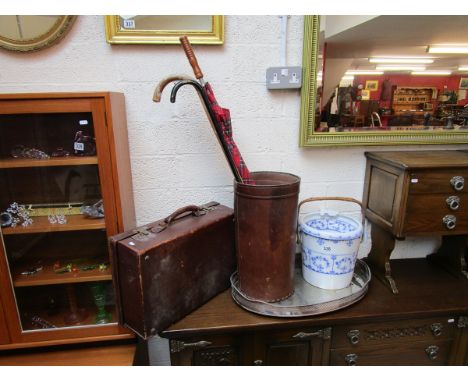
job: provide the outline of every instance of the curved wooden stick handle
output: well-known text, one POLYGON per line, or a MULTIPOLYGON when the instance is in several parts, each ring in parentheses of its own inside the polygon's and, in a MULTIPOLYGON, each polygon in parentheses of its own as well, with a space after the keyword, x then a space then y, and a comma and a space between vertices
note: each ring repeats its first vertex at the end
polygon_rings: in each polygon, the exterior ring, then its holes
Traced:
POLYGON ((185 75, 174 75, 165 78, 160 81, 157 85, 154 92, 153 97, 153 101, 156 102, 160 102, 161 100, 162 92, 167 85, 171 82, 185 80, 190 80, 194 79, 190 77, 185 75))
POLYGON ((180 36, 180 41, 190 64, 194 72, 196 78, 199 79, 203 78, 203 74, 199 66, 193 50, 191 45, 187 37, 188 36, 182 36, 181 38, 180 36))

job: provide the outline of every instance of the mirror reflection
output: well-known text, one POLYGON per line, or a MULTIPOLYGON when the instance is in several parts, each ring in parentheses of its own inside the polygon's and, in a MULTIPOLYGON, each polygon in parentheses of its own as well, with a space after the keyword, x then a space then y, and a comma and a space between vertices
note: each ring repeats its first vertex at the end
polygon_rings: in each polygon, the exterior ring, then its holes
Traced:
POLYGON ((60 20, 62 16, 48 15, 2 15, 0 18, 0 35, 8 39, 22 41, 31 40, 43 35, 53 28, 56 23, 60 20))
POLYGON ((320 49, 317 72, 317 98, 314 129, 318 133, 388 131, 464 130, 468 128, 468 16, 320 16, 320 49))
POLYGON ((120 15, 119 18, 121 28, 124 29, 172 31, 182 30, 185 31, 191 30, 204 31, 208 31, 212 30, 212 16, 208 15, 173 15, 175 16, 167 15, 120 15))

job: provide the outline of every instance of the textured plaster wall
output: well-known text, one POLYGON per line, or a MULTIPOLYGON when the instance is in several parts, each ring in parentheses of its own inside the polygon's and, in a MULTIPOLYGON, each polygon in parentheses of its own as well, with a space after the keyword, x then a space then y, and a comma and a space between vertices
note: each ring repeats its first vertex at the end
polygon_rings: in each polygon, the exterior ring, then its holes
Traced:
MULTIPOLYGON (((202 203, 213 200, 233 206, 232 176, 195 93, 190 87, 182 88, 174 105, 169 102, 169 91, 164 92, 161 104, 152 103, 152 95, 156 82, 171 74, 193 74, 180 46, 153 45, 149 46, 111 46, 105 42, 103 16, 80 16, 70 32, 58 45, 36 53, 22 54, 1 50, 0 55, 0 92, 101 91, 117 91, 125 93, 133 178, 138 224, 143 224, 164 216, 185 204, 202 203)), ((300 91, 267 91, 265 84, 266 67, 279 65, 279 18, 275 16, 226 16, 225 44, 221 46, 194 46, 198 59, 206 78, 212 83, 220 103, 231 110, 235 139, 251 170, 269 170, 292 172, 302 178, 300 199, 312 196, 337 195, 362 199, 366 147, 302 149, 298 147, 300 99, 300 91)), ((302 64, 303 20, 302 16, 291 16, 287 31, 287 65, 298 65, 302 64)), ((423 256, 438 245, 438 238, 426 239, 410 238, 397 244, 394 257, 423 256)), ((369 248, 368 243, 363 246, 361 257, 369 248)))

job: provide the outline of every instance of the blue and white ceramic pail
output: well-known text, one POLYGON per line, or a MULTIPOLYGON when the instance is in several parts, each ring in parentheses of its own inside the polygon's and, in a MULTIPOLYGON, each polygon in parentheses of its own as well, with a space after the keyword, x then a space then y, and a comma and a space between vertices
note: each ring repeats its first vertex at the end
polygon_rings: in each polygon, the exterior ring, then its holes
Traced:
POLYGON ((323 289, 341 289, 350 285, 353 276, 356 259, 363 231, 363 226, 359 221, 342 215, 326 213, 311 213, 300 218, 299 226, 301 231, 302 251, 302 269, 304 279, 310 284, 323 289))

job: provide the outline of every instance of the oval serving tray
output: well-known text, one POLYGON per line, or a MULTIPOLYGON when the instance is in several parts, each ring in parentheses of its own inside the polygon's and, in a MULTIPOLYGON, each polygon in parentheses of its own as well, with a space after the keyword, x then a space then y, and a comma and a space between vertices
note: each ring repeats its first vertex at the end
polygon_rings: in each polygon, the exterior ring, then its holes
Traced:
POLYGON ((249 311, 266 316, 285 317, 298 317, 316 315, 333 311, 346 307, 358 301, 364 296, 368 289, 368 285, 371 278, 371 273, 369 267, 364 261, 357 259, 351 284, 346 288, 335 290, 326 290, 315 287, 305 281, 302 276, 302 268, 296 268, 295 273, 295 287, 294 294, 287 299, 277 302, 271 303, 250 298, 243 294, 239 287, 239 279, 237 271, 231 275, 231 291, 234 301, 243 308, 249 311))

